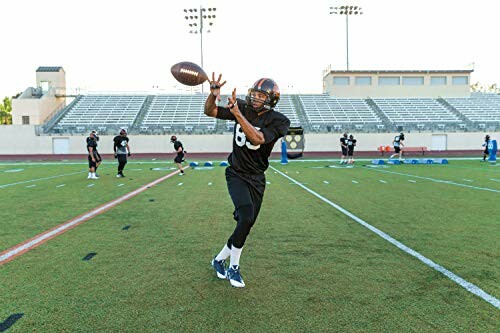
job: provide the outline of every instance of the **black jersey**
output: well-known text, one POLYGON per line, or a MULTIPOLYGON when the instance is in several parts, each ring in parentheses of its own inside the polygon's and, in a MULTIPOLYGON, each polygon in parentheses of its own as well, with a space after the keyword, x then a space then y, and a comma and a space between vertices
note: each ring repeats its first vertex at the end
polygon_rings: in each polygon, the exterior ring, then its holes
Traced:
MULTIPOLYGON (((247 105, 245 101, 237 99, 238 107, 242 114, 254 127, 262 132, 266 143, 257 146, 253 145, 247 139, 239 123, 236 122, 233 132, 234 136, 232 153, 228 156, 228 161, 232 168, 239 172, 254 174, 262 174, 268 168, 269 164, 268 159, 274 146, 278 139, 286 134, 290 125, 290 120, 284 115, 273 110, 265 112, 259 116, 257 112, 247 105)), ((216 118, 230 120, 236 120, 235 116, 230 112, 229 108, 219 106, 217 112, 216 118)))
POLYGON ((184 149, 182 143, 179 141, 175 141, 174 144, 174 149, 177 153, 177 154, 182 154, 184 153, 184 149), (180 148, 182 148, 182 151, 179 153, 178 150, 180 148))
POLYGON ((114 147, 116 147, 116 148, 115 152, 118 154, 127 154, 127 152, 126 147, 129 141, 129 139, 128 137, 124 137, 120 135, 118 135, 113 139, 114 143, 114 147))
POLYGON ((90 147, 94 148, 93 149, 93 155, 96 156, 97 156, 97 141, 89 138, 87 138, 87 150, 90 157, 90 147))
POLYGON ((341 147, 345 147, 347 144, 348 138, 342 137, 340 139, 341 147))
POLYGON ((402 138, 401 140, 401 138, 399 135, 395 137, 394 140, 394 147, 400 147, 403 140, 402 138))
POLYGON ((353 151, 357 141, 356 139, 348 139, 347 142, 348 149, 349 151, 353 151))

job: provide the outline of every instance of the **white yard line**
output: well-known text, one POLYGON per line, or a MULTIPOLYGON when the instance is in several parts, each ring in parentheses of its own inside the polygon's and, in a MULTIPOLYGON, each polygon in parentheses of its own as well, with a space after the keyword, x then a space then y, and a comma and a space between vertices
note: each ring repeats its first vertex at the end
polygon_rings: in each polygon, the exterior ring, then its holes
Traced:
POLYGON ((420 176, 409 174, 404 173, 385 170, 369 168, 365 169, 370 170, 378 172, 382 172, 386 173, 393 174, 410 177, 427 180, 438 183, 440 183, 457 186, 469 188, 477 190, 489 191, 491 192, 500 193, 500 190, 492 189, 490 188, 480 187, 464 184, 458 183, 451 181, 444 180, 427 177, 420 176))
POLYGON ((484 291, 477 286, 469 282, 419 253, 403 244, 382 231, 373 226, 331 201, 305 186, 289 176, 278 170, 272 166, 269 167, 276 171, 282 176, 295 183, 302 188, 319 199, 333 207, 356 222, 363 226, 397 247, 401 250, 421 261, 426 265, 441 273, 460 286, 497 308, 500 308, 500 300, 484 291))

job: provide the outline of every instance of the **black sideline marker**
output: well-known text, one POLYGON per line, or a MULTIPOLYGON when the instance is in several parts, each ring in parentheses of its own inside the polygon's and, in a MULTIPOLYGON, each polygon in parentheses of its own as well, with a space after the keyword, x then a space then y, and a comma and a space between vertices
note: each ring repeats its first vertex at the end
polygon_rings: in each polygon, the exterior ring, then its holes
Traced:
POLYGON ((84 261, 88 261, 92 259, 96 254, 97 256, 97 253, 91 252, 92 253, 88 253, 82 260, 84 261))
POLYGON ((24 313, 16 313, 11 315, 4 321, 0 323, 0 332, 5 332, 21 318, 24 316, 24 313))

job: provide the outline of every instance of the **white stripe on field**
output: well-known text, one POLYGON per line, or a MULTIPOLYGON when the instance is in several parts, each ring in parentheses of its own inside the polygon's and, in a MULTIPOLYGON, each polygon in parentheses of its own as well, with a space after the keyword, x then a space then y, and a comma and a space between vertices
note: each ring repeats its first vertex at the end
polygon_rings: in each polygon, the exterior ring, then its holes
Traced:
POLYGON ((4 188, 9 186, 13 186, 15 185, 28 183, 37 181, 46 180, 57 178, 65 176, 78 174, 87 172, 89 171, 80 171, 76 172, 64 174, 48 177, 35 179, 31 180, 17 182, 8 184, 0 185, 0 188, 4 188))
POLYGON ((479 187, 465 184, 457 183, 456 182, 437 179, 409 174, 391 171, 378 169, 369 168, 365 168, 368 170, 372 170, 372 171, 389 173, 399 175, 421 179, 428 180, 434 182, 441 183, 458 186, 474 189, 479 190, 489 191, 491 192, 500 193, 500 190, 490 189, 492 188, 479 187))
POLYGON ((438 264, 398 241, 382 231, 374 227, 345 209, 298 182, 294 179, 278 170, 272 166, 268 166, 272 169, 278 172, 279 174, 293 182, 308 192, 352 219, 358 223, 381 237, 385 240, 389 242, 408 254, 416 258, 428 266, 441 273, 468 291, 481 298, 495 307, 500 309, 500 300, 484 291, 477 286, 469 282, 438 264))
POLYGON ((414 180, 408 180, 408 182, 415 183, 417 182, 414 180))
POLYGON ((15 256, 21 252, 28 250, 34 247, 48 239, 69 228, 84 221, 100 214, 104 211, 117 205, 155 185, 165 180, 179 172, 177 171, 157 179, 145 185, 114 200, 75 219, 63 224, 51 231, 41 234, 30 241, 22 245, 13 247, 2 255, 0 255, 0 266, 5 261, 15 256))
POLYGON ((120 184, 116 185, 119 187, 126 185, 122 183, 120 184))
POLYGON ((63 187, 67 184, 61 184, 56 186, 57 188, 62 187, 63 187))
POLYGON ((352 180, 352 183, 358 184, 359 182, 355 180, 352 180))
POLYGON ((384 183, 388 183, 384 180, 379 180, 379 182, 384 183))
POLYGON ((495 179, 494 178, 490 179, 490 180, 498 182, 500 182, 500 179, 495 179))
POLYGON ((91 187, 95 185, 96 184, 91 184, 87 185, 87 187, 91 187))

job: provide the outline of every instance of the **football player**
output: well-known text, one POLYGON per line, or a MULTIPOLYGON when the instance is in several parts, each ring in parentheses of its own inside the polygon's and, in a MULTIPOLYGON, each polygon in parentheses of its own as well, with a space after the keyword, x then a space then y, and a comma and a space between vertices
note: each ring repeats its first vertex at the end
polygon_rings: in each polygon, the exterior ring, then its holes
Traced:
POLYGON ((216 118, 235 121, 232 150, 228 158, 229 166, 224 170, 229 194, 234 205, 233 217, 237 223, 233 232, 220 252, 211 262, 218 278, 227 279, 233 287, 244 287, 245 284, 241 275, 239 263, 242 250, 248 235, 255 223, 260 210, 266 185, 265 172, 269 164, 268 159, 276 142, 287 133, 290 123, 288 118, 274 109, 280 98, 280 92, 278 86, 272 79, 262 78, 256 81, 249 90, 245 100, 236 99, 236 89, 232 90, 232 95, 228 99, 228 105, 224 107, 216 105, 216 99, 220 98, 220 89, 227 81, 221 82, 221 74, 216 81, 213 72, 210 84, 210 92, 205 103, 205 115, 216 118), (229 266, 226 270, 225 261, 230 258, 229 266))
POLYGON ((119 164, 118 165, 118 172, 116 176, 118 178, 122 178, 126 176, 123 173, 124 168, 127 163, 127 156, 131 156, 129 144, 128 145, 129 139, 127 136, 127 132, 125 129, 121 129, 119 135, 113 139, 114 143, 113 150, 114 148, 114 157, 118 159, 119 164))
POLYGON ((347 154, 349 158, 348 162, 346 162, 350 164, 354 163, 353 154, 355 145, 356 146, 357 141, 352 134, 350 136, 349 134, 349 139, 347 140, 347 144, 348 150, 347 154))
POLYGON ((89 136, 86 141, 87 141, 88 160, 89 166, 89 173, 87 179, 98 179, 100 178, 96 175, 97 163, 100 162, 100 156, 97 151, 97 141, 94 132, 91 132, 89 136))
MULTIPOLYGON (((98 151, 97 150, 97 142, 99 141, 99 137, 98 136, 97 131, 93 130, 91 132, 94 136, 96 143, 95 151, 96 159, 95 173, 96 177, 99 177, 97 170, 100 165, 102 161, 102 159, 98 151)), ((86 138, 87 145, 91 139, 90 134, 89 137, 86 138)), ((90 178, 90 173, 89 171, 89 177, 87 178, 90 178)))
POLYGON ((340 164, 343 164, 347 162, 347 158, 348 148, 347 144, 348 138, 348 134, 346 133, 344 133, 342 137, 340 139, 340 143, 342 154, 340 164))
POLYGON ((403 141, 405 140, 404 133, 401 133, 395 137, 393 141, 393 145, 395 153, 390 156, 389 159, 391 159, 395 156, 399 156, 399 159, 401 162, 402 158, 403 150, 401 149, 405 146, 404 145, 403 141))
POLYGON ((483 160, 481 161, 485 162, 487 157, 489 157, 489 153, 488 146, 490 140, 490 136, 488 135, 486 135, 484 141, 485 139, 485 141, 482 146, 486 148, 485 149, 483 152, 483 160))
POLYGON ((176 139, 178 138, 174 135, 172 135, 170 139, 170 142, 174 144, 174 150, 175 150, 177 154, 174 160, 177 166, 180 171, 179 175, 182 176, 184 175, 184 171, 181 163, 185 161, 184 157, 185 153, 183 146, 181 142, 176 139))

